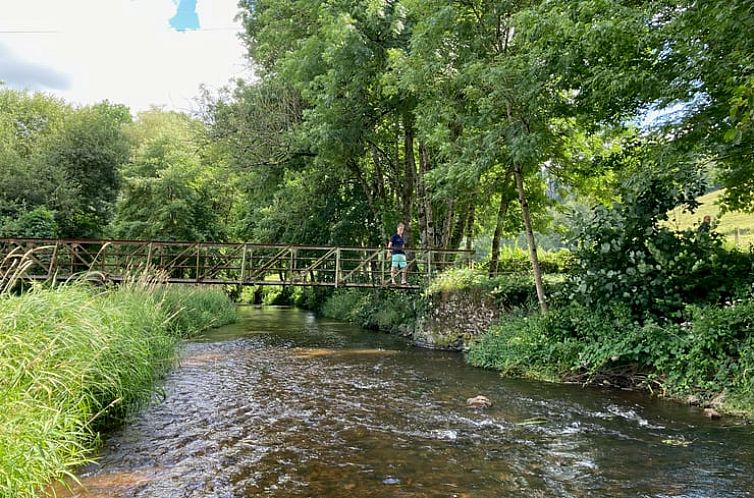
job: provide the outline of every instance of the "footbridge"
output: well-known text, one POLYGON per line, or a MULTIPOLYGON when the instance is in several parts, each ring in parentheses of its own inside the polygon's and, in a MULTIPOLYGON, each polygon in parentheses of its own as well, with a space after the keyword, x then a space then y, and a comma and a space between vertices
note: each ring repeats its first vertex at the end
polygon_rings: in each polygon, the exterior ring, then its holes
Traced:
MULTIPOLYGON (((390 257, 386 248, 308 246, 269 244, 168 241, 39 239, 21 238, 0 238, 0 281, 15 278, 64 280, 81 275, 95 275, 103 279, 118 282, 135 279, 146 273, 171 283, 351 287, 387 287, 392 285, 390 275, 390 257)), ((396 276, 397 288, 418 289, 421 282, 448 268, 473 265, 473 251, 453 250, 407 250, 408 285, 400 285, 400 278, 396 276)))

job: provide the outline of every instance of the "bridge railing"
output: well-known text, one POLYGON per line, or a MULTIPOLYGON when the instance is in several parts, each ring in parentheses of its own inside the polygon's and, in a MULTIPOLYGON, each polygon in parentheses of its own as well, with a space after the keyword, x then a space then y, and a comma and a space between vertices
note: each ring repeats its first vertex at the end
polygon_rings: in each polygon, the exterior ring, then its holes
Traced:
MULTIPOLYGON (((25 255, 32 263, 26 272, 28 277, 38 279, 63 278, 82 273, 96 271, 115 281, 132 278, 145 272, 162 273, 168 282, 256 285, 299 285, 345 287, 379 287, 388 285, 391 279, 390 256, 387 248, 307 246, 268 244, 113 240, 94 240, 6 238, 0 240, 0 262, 7 266, 12 259, 25 255)), ((409 287, 417 287, 420 282, 445 269, 456 266, 471 266, 473 262, 473 251, 453 250, 407 250, 409 287)))

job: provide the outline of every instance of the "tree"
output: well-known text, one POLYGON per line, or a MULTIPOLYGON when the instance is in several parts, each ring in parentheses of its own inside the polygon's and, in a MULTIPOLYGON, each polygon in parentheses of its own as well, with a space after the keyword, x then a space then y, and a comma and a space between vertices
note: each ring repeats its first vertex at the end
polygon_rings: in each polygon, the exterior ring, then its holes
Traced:
POLYGON ((100 236, 112 217, 120 182, 119 169, 127 160, 130 147, 123 131, 124 126, 132 121, 127 107, 103 103, 75 110, 66 120, 59 134, 53 138, 46 152, 45 162, 52 167, 61 169, 67 181, 75 191, 75 201, 68 209, 59 211, 57 216, 62 236, 83 238, 100 236))
POLYGON ((122 126, 131 119, 126 108, 105 103, 94 106, 74 109, 55 98, 39 94, 2 90, 0 94, 0 182, 4 187, 0 193, 0 218, 5 218, 5 233, 20 235, 29 232, 20 225, 20 220, 34 220, 41 211, 56 218, 49 235, 80 237, 99 236, 109 220, 118 187, 118 168, 127 156, 128 146, 122 133, 122 126))
POLYGON ((135 144, 132 158, 123 170, 124 181, 112 229, 115 236, 132 239, 210 241, 224 241, 228 236, 229 213, 233 212, 235 195, 235 180, 227 174, 223 162, 211 153, 203 139, 204 127, 201 123, 183 114, 153 109, 141 114, 127 132, 135 144), (214 156, 217 162, 209 162, 214 156))

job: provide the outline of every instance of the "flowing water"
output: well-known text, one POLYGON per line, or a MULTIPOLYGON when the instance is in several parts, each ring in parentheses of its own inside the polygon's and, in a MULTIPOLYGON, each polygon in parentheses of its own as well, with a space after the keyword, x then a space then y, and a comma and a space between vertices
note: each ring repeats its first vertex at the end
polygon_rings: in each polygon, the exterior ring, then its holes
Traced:
POLYGON ((218 497, 754 497, 754 429, 737 419, 707 420, 698 409, 655 400, 636 393, 502 379, 494 372, 466 367, 460 355, 420 350, 395 337, 363 330, 348 324, 318 319, 306 312, 287 308, 242 308, 240 323, 212 331, 182 348, 181 363, 164 382, 164 398, 144 411, 139 417, 106 438, 98 465, 83 470, 80 478, 85 488, 75 488, 71 497, 218 497), (484 411, 466 407, 466 399, 479 394, 489 397, 495 405, 484 411))

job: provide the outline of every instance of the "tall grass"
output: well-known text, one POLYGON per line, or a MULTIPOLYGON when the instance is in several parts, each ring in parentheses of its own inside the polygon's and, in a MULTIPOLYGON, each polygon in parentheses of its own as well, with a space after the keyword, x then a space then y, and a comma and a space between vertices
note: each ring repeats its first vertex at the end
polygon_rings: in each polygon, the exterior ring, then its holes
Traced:
POLYGON ((50 482, 70 475, 75 467, 91 460, 98 441, 97 430, 134 412, 151 399, 156 381, 174 363, 176 342, 181 338, 213 325, 218 325, 233 319, 233 306, 221 292, 175 287, 132 285, 109 291, 96 291, 83 285, 74 284, 52 289, 36 288, 20 296, 0 295, 0 497, 38 497, 50 482))

